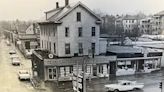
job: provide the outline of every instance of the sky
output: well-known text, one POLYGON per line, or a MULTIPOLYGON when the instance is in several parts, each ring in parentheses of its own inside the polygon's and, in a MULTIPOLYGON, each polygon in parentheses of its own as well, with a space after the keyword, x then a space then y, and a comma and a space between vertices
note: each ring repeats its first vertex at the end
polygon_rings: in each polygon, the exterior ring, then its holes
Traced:
MULTIPOLYGON (((80 1, 87 6, 92 10, 97 10, 107 14, 112 15, 121 14, 119 15, 126 14, 135 14, 139 12, 142 12, 148 15, 157 13, 163 10, 164 10, 164 0, 69 0, 70 3, 77 2, 75 1, 80 1)), ((56 7, 56 2, 59 2, 59 6, 63 6, 65 1, 66 0, 0 0, 0 20, 17 20, 15 19, 24 20, 36 20, 43 19, 44 17, 44 12, 48 10, 50 10, 56 7)))

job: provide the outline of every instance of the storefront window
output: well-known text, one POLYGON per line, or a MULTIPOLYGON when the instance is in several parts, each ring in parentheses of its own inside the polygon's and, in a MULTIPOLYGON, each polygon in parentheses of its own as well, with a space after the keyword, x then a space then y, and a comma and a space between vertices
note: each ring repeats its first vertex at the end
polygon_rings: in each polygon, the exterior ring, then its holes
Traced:
POLYGON ((134 67, 134 63, 131 61, 118 61, 117 66, 119 69, 124 69, 133 68, 134 67))
POLYGON ((153 59, 151 60, 145 60, 144 68, 145 67, 147 67, 149 69, 156 69, 154 68, 158 67, 158 60, 157 59, 153 59))
POLYGON ((50 68, 48 69, 48 73, 49 79, 55 79, 56 77, 56 67, 54 68, 50 68))
POLYGON ((60 67, 60 77, 64 77, 69 76, 72 72, 73 74, 73 66, 62 66, 64 67, 60 67))
POLYGON ((99 73, 102 73, 103 75, 103 65, 99 65, 99 73))

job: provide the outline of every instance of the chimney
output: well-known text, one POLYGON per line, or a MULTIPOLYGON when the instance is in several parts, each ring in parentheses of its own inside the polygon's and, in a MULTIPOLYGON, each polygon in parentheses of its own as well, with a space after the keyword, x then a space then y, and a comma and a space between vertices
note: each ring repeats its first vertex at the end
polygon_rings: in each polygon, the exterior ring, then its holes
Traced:
POLYGON ((56 8, 59 8, 59 4, 60 3, 56 2, 56 8))
POLYGON ((65 6, 69 5, 69 0, 65 0, 65 6))

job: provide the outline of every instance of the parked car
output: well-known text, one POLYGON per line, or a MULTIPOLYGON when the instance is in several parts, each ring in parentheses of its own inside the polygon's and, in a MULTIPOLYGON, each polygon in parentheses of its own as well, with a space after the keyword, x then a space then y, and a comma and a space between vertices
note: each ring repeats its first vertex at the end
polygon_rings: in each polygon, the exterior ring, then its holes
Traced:
POLYGON ((13 58, 12 59, 12 64, 15 65, 20 65, 20 59, 17 57, 13 58))
POLYGON ((145 86, 144 85, 143 83, 137 83, 136 81, 132 81, 122 80, 121 81, 120 80, 118 84, 109 84, 105 85, 106 92, 107 91, 112 91, 116 92, 123 91, 127 91, 141 89, 145 86))
POLYGON ((13 49, 12 48, 9 52, 9 54, 16 54, 16 51, 13 49))
POLYGON ((24 70, 19 70, 18 75, 18 79, 21 80, 30 80, 30 74, 28 70, 22 69, 24 70))
POLYGON ((20 57, 16 54, 11 54, 10 57, 11 59, 15 58, 19 58, 20 57))

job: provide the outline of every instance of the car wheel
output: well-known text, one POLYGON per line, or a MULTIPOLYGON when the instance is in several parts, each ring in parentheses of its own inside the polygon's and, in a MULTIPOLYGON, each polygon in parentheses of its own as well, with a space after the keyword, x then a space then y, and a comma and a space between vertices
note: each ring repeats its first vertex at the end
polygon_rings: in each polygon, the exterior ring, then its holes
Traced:
POLYGON ((138 88, 133 88, 134 91, 138 90, 138 88))
POLYGON ((22 78, 18 77, 19 80, 22 80, 20 79, 22 78))
POLYGON ((114 92, 119 92, 119 90, 117 89, 115 89, 114 92))

